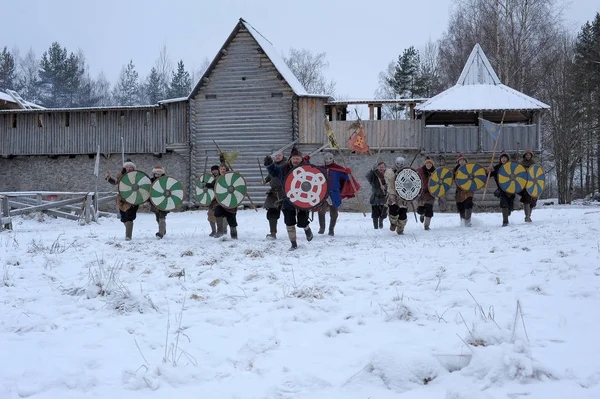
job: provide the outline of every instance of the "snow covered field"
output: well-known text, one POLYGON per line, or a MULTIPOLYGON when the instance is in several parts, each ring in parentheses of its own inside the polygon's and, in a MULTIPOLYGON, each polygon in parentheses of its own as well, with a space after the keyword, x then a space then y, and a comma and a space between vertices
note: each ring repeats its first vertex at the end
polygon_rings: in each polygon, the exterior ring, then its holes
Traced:
POLYGON ((317 223, 311 223, 316 238, 309 244, 299 232, 299 250, 290 253, 282 218, 277 242, 264 239, 268 226, 264 211, 239 211, 239 240, 209 238, 205 211, 170 214, 167 219, 167 236, 162 240, 155 239, 156 223, 152 214, 138 214, 131 243, 124 240, 124 228, 117 218, 102 218, 99 224, 80 226, 73 222, 39 215, 14 219, 14 231, 0 231, 0 398, 304 398, 308 399, 397 398, 491 399, 496 398, 600 398, 600 309, 600 210, 596 207, 556 206, 533 210, 533 224, 524 224, 522 212, 514 212, 509 228, 502 228, 499 213, 473 215, 473 228, 460 228, 458 214, 436 214, 428 232, 410 216, 405 236, 389 232, 387 220, 384 230, 373 230, 369 215, 341 213, 335 237, 316 234, 317 223))

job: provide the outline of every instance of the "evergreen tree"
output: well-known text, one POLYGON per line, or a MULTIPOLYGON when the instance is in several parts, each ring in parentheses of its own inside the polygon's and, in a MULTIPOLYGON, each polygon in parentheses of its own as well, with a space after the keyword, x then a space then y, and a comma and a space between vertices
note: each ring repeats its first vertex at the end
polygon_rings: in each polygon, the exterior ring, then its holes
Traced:
POLYGON ((0 91, 5 91, 8 89, 17 90, 17 80, 16 71, 15 60, 12 54, 8 51, 6 45, 0 54, 0 91))
POLYGON ((172 73, 172 78, 168 95, 170 99, 171 98, 187 97, 191 91, 191 80, 190 75, 185 69, 184 64, 182 60, 180 60, 177 65, 177 71, 172 73))
POLYGON ((119 79, 113 90, 113 95, 116 105, 128 106, 140 104, 140 89, 138 80, 139 76, 131 59, 127 66, 122 68, 119 79))
POLYGON ((79 57, 73 53, 68 54, 67 49, 61 47, 58 42, 54 42, 50 47, 42 56, 39 74, 43 89, 42 94, 42 102, 45 106, 58 108, 65 107, 74 107, 79 105, 77 103, 84 77, 85 70, 79 57))
POLYGON ((153 67, 150 72, 150 74, 147 79, 147 82, 145 86, 145 98, 149 104, 155 104, 164 97, 162 94, 162 86, 161 79, 156 69, 153 67))
MULTIPOLYGON (((438 80, 434 66, 435 62, 431 60, 427 63, 422 63, 420 57, 419 52, 412 45, 404 50, 402 55, 399 56, 392 74, 387 79, 387 84, 392 90, 395 98, 414 98, 427 97, 431 95, 435 87, 439 86, 438 80)), ((391 113, 393 114, 405 109, 404 105, 391 106, 391 113)))

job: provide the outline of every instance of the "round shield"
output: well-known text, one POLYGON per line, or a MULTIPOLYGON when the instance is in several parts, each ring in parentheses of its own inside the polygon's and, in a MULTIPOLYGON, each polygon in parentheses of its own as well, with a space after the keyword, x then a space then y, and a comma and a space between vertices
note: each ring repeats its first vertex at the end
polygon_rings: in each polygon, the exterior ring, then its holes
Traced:
POLYGON ((498 169, 498 178, 499 188, 509 194, 513 194, 521 192, 524 189, 527 182, 527 172, 523 166, 517 162, 507 162, 498 169))
POLYGON ((132 171, 123 175, 120 180, 118 187, 119 195, 128 203, 134 205, 139 205, 150 199, 150 190, 152 182, 146 174, 140 171, 132 171))
POLYGON ((310 210, 317 206, 327 198, 328 194, 328 184, 325 174, 319 169, 312 165, 299 165, 289 172, 285 179, 284 185, 284 189, 287 199, 297 208, 303 210, 310 210))
POLYGON ((216 179, 214 191, 218 203, 225 208, 237 208, 247 194, 247 187, 246 182, 243 176, 237 172, 230 171, 220 176, 216 179))
POLYGON ((215 193, 213 189, 206 187, 206 183, 214 183, 215 177, 210 173, 203 173, 197 181, 195 188, 195 197, 198 202, 203 206, 208 206, 212 201, 215 197, 215 193))
POLYGON ((182 183, 173 177, 163 176, 152 182, 150 200, 152 204, 162 211, 171 211, 181 205, 183 200, 184 192, 182 183))
POLYGON ((421 178, 416 170, 409 168, 404 168, 398 172, 395 181, 395 188, 400 198, 407 201, 412 201, 420 194, 422 186, 422 182, 421 178))
POLYGON ((428 189, 431 194, 436 197, 443 197, 446 193, 451 188, 453 181, 453 172, 450 168, 441 167, 434 170, 429 179, 428 185, 428 189))
POLYGON ((462 189, 466 191, 471 191, 473 192, 482 188, 483 188, 487 179, 487 175, 486 171, 484 167, 478 164, 472 163, 468 163, 461 166, 456 170, 455 179, 458 186, 462 189))
POLYGON ((526 189, 530 196, 536 198, 540 196, 543 191, 545 187, 545 173, 541 166, 535 164, 527 169, 528 180, 526 184, 526 189))

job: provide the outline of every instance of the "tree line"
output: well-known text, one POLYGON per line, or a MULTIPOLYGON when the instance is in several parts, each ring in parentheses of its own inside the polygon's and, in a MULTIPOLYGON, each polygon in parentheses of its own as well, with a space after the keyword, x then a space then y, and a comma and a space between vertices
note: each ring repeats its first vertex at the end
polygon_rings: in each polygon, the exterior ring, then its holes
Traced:
POLYGON ((155 104, 160 100, 188 96, 192 88, 192 83, 200 77, 202 71, 191 72, 186 69, 181 59, 174 68, 167 54, 166 46, 162 47, 159 56, 146 77, 140 77, 133 60, 122 67, 117 81, 113 86, 101 72, 96 78, 92 77, 83 51, 70 52, 58 42, 53 42, 47 50, 39 57, 30 49, 24 56, 20 56, 18 50, 10 51, 5 45, 0 52, 0 91, 15 90, 26 100, 50 108, 88 107, 117 105, 126 106, 145 104, 155 104))

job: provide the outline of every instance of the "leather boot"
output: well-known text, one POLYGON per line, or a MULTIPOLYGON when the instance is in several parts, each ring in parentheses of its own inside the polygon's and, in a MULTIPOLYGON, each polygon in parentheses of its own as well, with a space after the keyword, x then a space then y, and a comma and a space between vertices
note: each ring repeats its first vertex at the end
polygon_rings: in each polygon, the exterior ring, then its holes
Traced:
POLYGON ((379 228, 381 229, 383 228, 383 224, 384 218, 379 218, 379 228))
POLYGON ((502 216, 503 218, 502 227, 508 226, 509 224, 508 215, 509 217, 509 210, 506 208, 502 208, 502 216))
POLYGON ((291 243, 291 247, 290 250, 294 250, 297 249, 296 233, 296 229, 295 226, 286 226, 286 229, 291 243))
POLYGON ((529 204, 524 204, 524 210, 525 216, 524 221, 528 223, 531 222, 531 217, 530 219, 531 211, 531 205, 529 204))
POLYGON ((126 240, 129 241, 132 239, 133 223, 132 221, 127 221, 129 222, 125 222, 126 234, 125 232, 126 240))
POLYGON ((395 231, 396 229, 396 227, 399 222, 399 216, 397 215, 393 216, 391 215, 389 216, 390 222, 390 231, 395 231))
POLYGON ((311 241, 313 238, 313 234, 310 228, 311 227, 308 227, 304 228, 307 241, 311 241))
POLYGON ((373 222, 374 229, 378 229, 379 228, 379 224, 378 219, 374 218, 373 220, 372 218, 373 222))
POLYGON ((460 220, 460 224, 462 227, 465 223, 465 218, 466 220, 465 213, 467 211, 459 211, 460 220))
POLYGON ((472 209, 466 209, 465 212, 465 226, 467 227, 471 227, 471 221, 472 209))
POLYGON ((156 237, 158 237, 160 239, 162 239, 166 233, 166 219, 164 218, 160 218, 158 224, 158 232, 156 233, 156 237))
POLYGON ((328 235, 333 236, 334 236, 334 230, 337 220, 337 214, 332 214, 330 218, 330 223, 329 228, 328 235))
POLYGON ((424 223, 425 218, 424 214, 421 214, 419 218, 420 222, 423 223, 424 223))
POLYGON ((272 239, 276 239, 277 230, 277 226, 278 220, 276 219, 269 219, 270 233, 266 235, 266 237, 272 239))
POLYGON ((404 229, 407 223, 407 219, 403 220, 399 220, 396 230, 397 234, 402 235, 404 234, 404 229))
POLYGON ((224 231, 224 221, 225 221, 223 217, 218 217, 220 218, 216 218, 216 222, 217 230, 216 235, 215 233, 214 238, 218 238, 223 236, 225 234, 224 231))
POLYGON ((216 228, 216 223, 214 222, 209 222, 211 229, 211 233, 209 235, 210 237, 214 237, 215 236, 217 231, 216 228))
POLYGON ((228 233, 228 223, 226 218, 220 218, 224 221, 222 222, 223 228, 223 232, 221 233, 226 234, 228 233))
POLYGON ((424 220, 424 229, 426 230, 430 230, 431 217, 425 217, 424 220))
POLYGON ((325 218, 325 214, 319 212, 318 215, 319 227, 318 234, 324 234, 326 225, 325 218))
POLYGON ((237 239, 238 237, 237 232, 237 228, 235 227, 230 227, 230 235, 232 239, 237 239))

